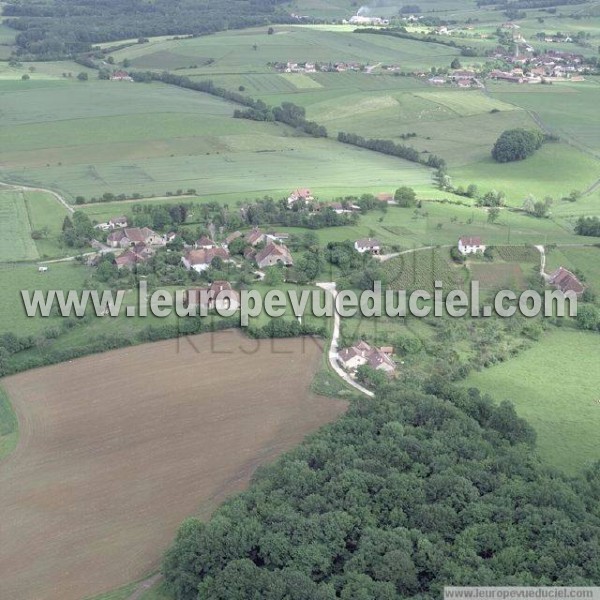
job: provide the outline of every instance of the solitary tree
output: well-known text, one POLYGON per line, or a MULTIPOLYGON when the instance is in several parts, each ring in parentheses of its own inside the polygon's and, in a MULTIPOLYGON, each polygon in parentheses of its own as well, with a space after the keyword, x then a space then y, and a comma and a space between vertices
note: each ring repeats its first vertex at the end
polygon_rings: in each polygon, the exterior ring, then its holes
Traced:
POLYGON ((412 207, 416 205, 416 195, 415 191, 411 188, 407 186, 402 186, 396 190, 394 198, 398 205, 404 207, 412 207))

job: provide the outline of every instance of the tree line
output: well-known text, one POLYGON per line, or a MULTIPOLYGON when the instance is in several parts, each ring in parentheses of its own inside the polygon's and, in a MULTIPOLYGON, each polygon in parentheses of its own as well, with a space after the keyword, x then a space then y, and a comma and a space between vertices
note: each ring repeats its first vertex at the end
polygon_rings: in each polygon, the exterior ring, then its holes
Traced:
POLYGON ((600 218, 596 217, 580 217, 577 222, 575 228, 575 233, 579 235, 596 237, 600 237, 600 218))
POLYGON ((427 155, 425 156, 414 148, 406 145, 396 143, 391 140, 379 139, 369 139, 353 133, 339 132, 337 138, 339 142, 365 148, 377 152, 401 158, 413 162, 422 164, 432 168, 442 168, 446 165, 444 159, 432 153, 423 153, 427 155))
POLYGON ((207 523, 192 517, 182 525, 162 567, 168 588, 177 600, 260 598, 264 600, 397 600, 408 597, 436 598, 446 585, 595 585, 600 579, 600 503, 600 464, 595 465, 573 480, 544 467, 534 453, 535 436, 531 427, 516 415, 511 403, 496 404, 476 390, 458 390, 440 381, 429 381, 422 390, 400 388, 391 384, 380 390, 375 399, 355 400, 346 415, 273 464, 258 471, 249 489, 225 503, 207 523))
POLYGON ((50 0, 26 2, 13 0, 2 7, 6 24, 19 32, 16 37, 17 54, 22 57, 32 57, 50 60, 76 56, 91 50, 94 44, 118 40, 164 35, 205 35, 228 29, 237 29, 274 23, 291 23, 293 18, 281 7, 286 0, 179 0, 175 4, 170 0, 155 0, 150 3, 140 0, 105 0, 99 3, 92 0, 50 0))

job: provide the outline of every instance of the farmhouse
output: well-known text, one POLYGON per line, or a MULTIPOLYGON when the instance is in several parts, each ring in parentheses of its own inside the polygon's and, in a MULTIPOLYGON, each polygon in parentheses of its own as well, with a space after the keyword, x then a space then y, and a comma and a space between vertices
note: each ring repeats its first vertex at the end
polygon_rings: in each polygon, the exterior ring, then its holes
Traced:
POLYGON ((287 200, 288 204, 288 207, 293 205, 294 203, 299 202, 307 204, 315 200, 309 188, 298 188, 290 194, 287 200))
POLYGON ((196 241, 194 245, 196 249, 204 249, 209 250, 207 249, 217 248, 218 246, 214 241, 207 236, 203 235, 196 241))
POLYGON ((143 244, 151 246, 162 246, 166 244, 165 238, 147 227, 139 228, 126 228, 128 227, 114 231, 107 237, 107 244, 114 249, 119 247, 124 248, 132 246, 136 244, 143 244))
POLYGON ((358 239, 354 244, 354 248, 360 253, 364 253, 369 252, 372 254, 380 254, 381 250, 381 243, 377 240, 372 238, 358 239))
POLYGON ((233 241, 243 236, 243 234, 239 231, 235 231, 228 235, 225 239, 224 246, 226 247, 230 245, 233 241))
POLYGON ((289 249, 283 244, 279 245, 271 242, 262 250, 257 253, 255 257, 256 262, 259 268, 263 268, 280 264, 287 266, 293 266, 293 260, 289 249))
POLYGON ((122 70, 118 70, 118 71, 113 72, 110 78, 113 81, 128 81, 132 82, 134 80, 133 79, 127 72, 122 70))
POLYGON ((113 230, 121 228, 126 228, 128 225, 128 221, 126 216, 122 216, 111 219, 107 222, 97 224, 94 227, 103 231, 113 230))
POLYGON ((184 302, 186 306, 196 306, 201 309, 210 310, 214 309, 219 310, 238 310, 240 306, 240 297, 238 292, 234 290, 229 282, 225 281, 214 281, 209 288, 196 288, 185 291, 184 302))
POLYGON ((259 228, 255 228, 246 236, 246 240, 251 246, 255 246, 265 241, 265 235, 259 228))
POLYGON ((192 269, 198 272, 206 271, 217 257, 227 262, 230 258, 230 254, 225 248, 212 248, 210 249, 203 249, 189 250, 182 258, 182 262, 186 269, 190 270, 192 269))
POLYGON ((389 355, 391 348, 377 348, 371 347, 365 340, 360 342, 348 348, 341 350, 338 354, 338 360, 342 367, 349 371, 354 371, 360 366, 367 365, 374 369, 383 371, 389 374, 393 373, 396 367, 389 355))
POLYGON ((485 252, 486 246, 480 237, 461 237, 458 242, 458 249, 461 254, 465 255, 485 252))
POLYGON ((384 193, 381 193, 377 194, 376 199, 379 201, 384 202, 389 204, 394 202, 394 195, 391 193, 382 192, 384 193))
POLYGON ((137 264, 145 262, 151 258, 154 253, 154 251, 143 243, 139 243, 128 249, 115 259, 115 263, 118 269, 127 268, 131 268, 137 264))
POLYGON ((579 297, 585 291, 585 287, 573 273, 561 266, 553 273, 549 277, 549 283, 557 289, 564 293, 573 292, 579 297))

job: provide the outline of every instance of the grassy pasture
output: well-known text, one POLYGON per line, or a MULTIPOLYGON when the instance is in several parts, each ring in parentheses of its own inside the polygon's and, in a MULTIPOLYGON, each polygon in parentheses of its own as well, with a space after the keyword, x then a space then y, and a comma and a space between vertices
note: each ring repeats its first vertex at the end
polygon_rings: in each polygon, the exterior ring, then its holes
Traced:
POLYGON ((600 361, 600 347, 597 334, 563 329, 555 329, 543 338, 542 342, 508 362, 471 375, 467 380, 467 384, 490 394, 496 401, 509 400, 514 403, 518 413, 533 425, 538 435, 538 446, 540 454, 548 463, 569 473, 574 473, 600 458, 597 442, 597 432, 600 425, 600 373, 597 368, 600 361))
POLYGON ((83 290, 84 282, 90 273, 88 268, 71 263, 56 263, 49 266, 48 273, 39 273, 36 265, 32 264, 14 265, 0 265, 0 305, 2 309, 0 313, 0 332, 9 331, 20 335, 35 334, 49 327, 60 323, 60 317, 51 317, 44 319, 27 317, 22 303, 20 291, 25 290, 33 291, 39 289, 43 291, 54 290, 83 290))
POLYGON ((393 186, 401 179, 418 186, 430 185, 430 170, 415 164, 329 141, 297 136, 293 130, 285 126, 232 119, 233 105, 210 96, 161 85, 140 85, 117 82, 92 82, 80 85, 57 81, 57 86, 45 87, 36 95, 25 93, 19 85, 3 96, 7 107, 0 121, 5 127, 3 134, 9 142, 0 156, 3 166, 0 173, 5 180, 58 189, 71 198, 77 195, 98 196, 105 192, 155 194, 193 187, 203 194, 244 193, 251 197, 268 193, 286 193, 302 184, 323 189, 369 190, 393 186))
POLYGON ((223 499, 245 487, 255 469, 301 441, 308 433, 337 417, 345 408, 344 401, 320 398, 310 393, 311 379, 321 364, 322 348, 312 340, 255 341, 244 338, 239 332, 231 331, 120 350, 18 375, 3 381, 23 427, 17 451, 8 457, 0 470, 0 504, 4 520, 0 558, 5 568, 1 589, 8 598, 31 598, 43 596, 48 600, 79 600, 134 581, 155 569, 181 521, 193 513, 205 518, 223 499))
POLYGON ((130 59, 134 67, 162 70, 166 68, 188 68, 193 65, 198 65, 197 72, 206 74, 237 73, 245 71, 264 72, 268 70, 267 63, 280 61, 359 62, 375 64, 379 62, 399 64, 408 69, 447 65, 458 54, 458 50, 444 46, 369 34, 356 34, 340 28, 316 28, 301 26, 280 25, 275 27, 277 35, 267 35, 266 28, 261 28, 217 33, 215 35, 183 40, 168 40, 130 47, 114 53, 115 60, 130 59), (201 64, 209 58, 215 61, 208 65, 201 64))
MULTIPOLYGON (((508 205, 520 207, 527 195, 532 194, 539 200, 543 200, 545 196, 550 196, 557 200, 567 195, 574 189, 584 191, 597 180, 599 163, 596 159, 564 143, 550 143, 544 145, 536 154, 523 161, 501 164, 496 162, 490 157, 470 165, 454 169, 452 173, 455 184, 463 184, 476 183, 483 192, 492 189, 505 191, 508 205)), ((567 212, 573 208, 570 204, 556 202, 552 209, 555 215, 563 211, 567 212)))
POLYGON ((47 228, 48 235, 41 239, 34 241, 40 258, 52 258, 70 255, 75 251, 72 248, 62 247, 58 245, 58 238, 62 231, 62 225, 65 217, 68 213, 64 206, 58 202, 56 198, 50 194, 40 192, 26 191, 23 194, 28 217, 33 230, 41 230, 47 228))
POLYGON ((4 389, 0 387, 0 462, 14 450, 18 440, 18 425, 15 413, 4 389))
POLYGON ((550 86, 519 86, 521 87, 494 84, 490 89, 493 97, 504 102, 513 104, 537 113, 546 126, 563 138, 571 140, 586 150, 594 153, 600 158, 600 124, 597 117, 600 100, 600 86, 596 80, 583 83, 557 83, 550 86))
POLYGON ((18 191, 0 191, 0 262, 31 260, 37 259, 39 255, 35 243, 31 237, 32 229, 25 203, 24 194, 18 191))

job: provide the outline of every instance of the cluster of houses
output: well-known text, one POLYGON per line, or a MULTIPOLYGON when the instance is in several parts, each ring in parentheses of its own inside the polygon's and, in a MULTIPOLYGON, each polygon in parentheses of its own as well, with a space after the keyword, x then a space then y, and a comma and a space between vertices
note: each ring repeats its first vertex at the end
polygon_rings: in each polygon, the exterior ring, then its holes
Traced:
POLYGON ((383 18, 370 16, 366 15, 356 14, 351 17, 350 19, 341 21, 344 24, 348 24, 366 26, 385 26, 389 25, 389 20, 383 18))
MULTIPOLYGON (((577 296, 581 296, 586 289, 583 283, 577 277, 577 276, 567 269, 561 266, 554 272, 546 276, 547 283, 563 293, 574 292, 577 296)), ((458 242, 458 250, 464 256, 481 254, 486 251, 487 246, 481 238, 472 236, 473 237, 461 237, 458 242)))
POLYGON ((393 347, 383 347, 379 348, 369 345, 366 341, 361 341, 348 348, 344 348, 338 352, 337 357, 339 364, 352 375, 360 366, 367 365, 376 370, 381 371, 392 377, 396 370, 396 364, 392 359, 393 347))
MULTIPOLYGON (((287 62, 278 62, 273 65, 278 72, 287 73, 314 73, 318 72, 333 73, 340 73, 349 71, 370 73, 374 67, 367 64, 354 61, 329 63, 323 62, 297 62, 289 61, 287 62)), ((394 72, 400 70, 400 65, 377 65, 383 71, 394 72)))
POLYGON ((440 85, 453 84, 460 88, 480 88, 484 87, 477 73, 474 70, 458 69, 448 75, 434 75, 428 79, 429 83, 433 85, 440 85))
MULTIPOLYGON (((115 260, 118 269, 126 268, 130 268, 138 264, 148 261, 154 254, 157 248, 165 246, 174 234, 169 234, 166 236, 159 234, 147 227, 128 227, 126 218, 121 217, 116 220, 119 224, 107 237, 106 246, 111 249, 122 249, 124 250, 115 260)), ((108 223, 113 223, 113 219, 108 223)))
POLYGON ((587 69, 583 55, 557 50, 551 50, 536 56, 531 55, 515 56, 507 55, 505 50, 500 48, 493 54, 494 58, 503 60, 512 67, 508 70, 495 69, 487 76, 492 79, 506 81, 514 83, 540 83, 566 80, 575 81, 583 81, 582 73, 587 69))
POLYGON ((182 258, 182 262, 186 269, 202 272, 208 269, 217 257, 225 262, 235 263, 231 256, 228 247, 236 239, 242 238, 246 244, 243 255, 246 260, 256 263, 259 269, 277 265, 293 266, 294 262, 290 251, 282 241, 290 237, 286 234, 264 233, 259 228, 255 228, 245 235, 238 231, 229 235, 223 243, 218 243, 204 236, 194 244, 193 248, 188 249, 182 258))

